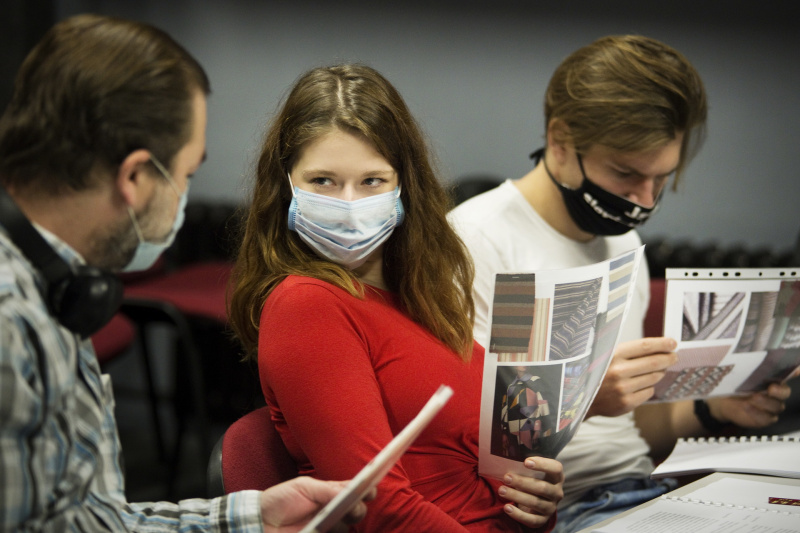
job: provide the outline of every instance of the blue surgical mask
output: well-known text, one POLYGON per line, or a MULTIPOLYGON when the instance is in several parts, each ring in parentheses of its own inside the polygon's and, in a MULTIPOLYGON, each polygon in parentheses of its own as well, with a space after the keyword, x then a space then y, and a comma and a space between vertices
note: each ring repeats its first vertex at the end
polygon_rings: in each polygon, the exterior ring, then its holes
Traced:
POLYGON ((179 198, 178 209, 170 231, 163 241, 155 243, 147 241, 144 238, 132 208, 128 205, 128 211, 139 242, 132 259, 122 271, 126 272, 141 271, 149 269, 166 249, 173 243, 176 236, 184 221, 185 215, 185 209, 188 199, 189 181, 183 194, 179 193, 173 178, 163 165, 151 155, 151 161, 167 180, 171 187, 179 198))
POLYGON ((351 201, 342 200, 306 191, 293 187, 293 198, 289 208, 288 217, 289 229, 298 233, 302 240, 310 246, 321 256, 345 267, 351 269, 361 266, 370 254, 389 238, 395 227, 402 223, 404 216, 399 187, 392 191, 351 201))

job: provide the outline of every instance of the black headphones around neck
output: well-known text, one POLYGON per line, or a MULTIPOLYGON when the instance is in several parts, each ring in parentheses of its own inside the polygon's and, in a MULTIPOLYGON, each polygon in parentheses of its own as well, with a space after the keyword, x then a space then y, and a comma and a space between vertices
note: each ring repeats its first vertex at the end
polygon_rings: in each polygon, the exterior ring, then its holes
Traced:
POLYGON ((4 188, 0 184, 0 223, 6 230, 11 239, 44 278, 46 286, 42 297, 47 303, 49 311, 61 325, 84 338, 88 337, 108 323, 117 311, 121 303, 123 295, 123 284, 116 275, 88 265, 71 266, 62 258, 56 252, 25 216, 4 188))

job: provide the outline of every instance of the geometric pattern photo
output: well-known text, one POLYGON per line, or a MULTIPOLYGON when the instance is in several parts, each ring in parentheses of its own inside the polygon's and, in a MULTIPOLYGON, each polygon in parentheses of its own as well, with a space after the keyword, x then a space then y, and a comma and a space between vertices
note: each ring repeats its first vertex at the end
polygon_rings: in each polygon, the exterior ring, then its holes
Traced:
MULTIPOLYGON (((716 367, 720 364, 731 349, 730 344, 720 346, 704 346, 693 348, 678 349, 678 362, 669 368, 662 379, 656 384, 653 400, 664 401, 675 400, 684 396, 674 396, 685 393, 684 389, 693 387, 698 390, 713 390, 719 382, 712 380, 717 374, 708 370, 716 367), (701 383, 695 381, 700 377, 706 377, 710 380, 707 387, 703 387, 701 383), (677 384, 676 380, 683 380, 677 384)), ((719 375, 720 379, 732 370, 734 365, 727 365, 724 374, 719 375)))
POLYGON ((667 281, 665 334, 680 339, 677 349, 679 361, 669 368, 657 386, 652 402, 678 398, 688 389, 697 385, 697 390, 714 390, 708 396, 730 395, 764 390, 769 384, 788 380, 800 363, 800 280, 795 272, 778 269, 713 269, 709 272, 694 272, 675 269, 667 272, 667 281), (733 367, 721 387, 713 387, 713 376, 707 375, 707 384, 702 388, 698 384, 698 367, 710 367, 715 365, 729 365, 733 367), (659 395, 674 395, 668 398, 659 395), (681 382, 673 384, 679 377, 681 382))
POLYGON ((743 312, 743 304, 745 293, 724 294, 712 292, 691 293, 687 292, 684 294, 683 313, 682 341, 706 340, 735 338, 743 312))
POLYGON ((750 301, 740 339, 735 351, 737 353, 765 351, 767 347, 775 323, 774 314, 778 298, 778 292, 751 292, 750 301))
POLYGON ((531 366, 504 366, 497 366, 491 450, 492 454, 514 460, 521 461, 534 454, 545 455, 551 452, 546 449, 553 444, 551 437, 555 434, 558 396, 563 370, 561 365, 531 366))
POLYGON ((564 284, 556 284, 554 292, 550 360, 561 360, 586 354, 593 335, 597 316, 597 308, 602 277, 590 280, 564 284))
POLYGON ((721 345, 717 346, 703 346, 692 348, 679 348, 678 353, 679 361, 669 369, 673 370, 681 370, 686 368, 718 365, 730 351, 731 345, 721 345))
POLYGON ((792 317, 787 320, 786 329, 785 328, 783 338, 776 348, 783 349, 800 348, 800 317, 792 317))
POLYGON ((609 291, 607 311, 607 322, 612 322, 617 316, 621 316, 625 308, 624 305, 626 301, 630 285, 633 280, 633 273, 636 255, 634 252, 609 262, 609 291))
POLYGON ((491 333, 489 349, 490 353, 507 354, 507 359, 516 360, 515 353, 524 361, 529 351, 534 321, 535 300, 535 274, 497 274, 496 279, 491 321, 491 333))
POLYGON ((599 313, 597 319, 596 326, 597 332, 594 339, 590 357, 591 357, 590 369, 598 365, 606 365, 608 360, 613 354, 618 335, 622 325, 622 316, 619 314, 614 318, 610 320, 608 313, 599 313))
MULTIPOLYGON (((547 360, 547 334, 549 325, 551 298, 536 298, 534 305, 534 322, 530 338, 528 354, 524 361, 533 362, 541 362, 547 360)), ((516 361, 521 361, 521 359, 516 359, 516 361)))
MULTIPOLYGON (((593 344, 591 353, 588 358, 588 366, 587 371, 591 374, 586 384, 586 389, 593 392, 597 387, 604 376, 600 368, 606 368, 613 353, 615 345, 622 323, 622 315, 618 314, 611 322, 607 322, 608 317, 608 313, 599 313, 596 326, 597 330, 593 344)), ((581 419, 586 412, 578 412, 578 418, 581 419)), ((584 411, 588 409, 589 405, 587 402, 584 407, 584 411)))
POLYGON ((795 348, 791 349, 784 349, 768 350, 766 355, 761 363, 743 383, 737 388, 737 392, 743 393, 763 390, 767 388, 770 383, 779 382, 787 379, 800 364, 800 348, 795 348))
POLYGON ((700 367, 687 368, 678 372, 668 371, 664 379, 656 385, 656 396, 659 400, 670 401, 695 397, 704 397, 710 395, 722 380, 726 376, 732 371, 733 365, 700 367), (662 382, 667 382, 667 387, 660 386, 662 382))
POLYGON ((561 403, 561 411, 559 415, 559 420, 558 431, 560 431, 569 425, 578 415, 578 410, 588 389, 587 384, 589 374, 586 370, 590 362, 591 362, 589 357, 577 361, 565 364, 563 388, 561 403))
POLYGON ((778 293, 776 306, 774 315, 775 323, 767 349, 781 349, 800 348, 800 280, 782 282, 778 293))
POLYGON ((613 259, 582 267, 521 273, 494 273, 489 328, 481 392, 481 416, 479 456, 479 474, 500 480, 508 473, 530 474, 520 462, 533 455, 554 459, 579 429, 611 359, 631 297, 637 272, 642 260, 644 245, 613 259))

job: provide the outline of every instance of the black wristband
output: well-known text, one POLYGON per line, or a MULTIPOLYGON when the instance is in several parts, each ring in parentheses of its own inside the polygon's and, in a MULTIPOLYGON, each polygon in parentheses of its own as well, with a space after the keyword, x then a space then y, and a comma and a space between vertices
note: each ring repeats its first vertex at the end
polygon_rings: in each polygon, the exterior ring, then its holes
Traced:
POLYGON ((697 418, 705 429, 713 433, 717 433, 726 428, 728 424, 721 422, 713 417, 710 412, 708 405, 705 401, 701 399, 694 400, 694 413, 697 418))

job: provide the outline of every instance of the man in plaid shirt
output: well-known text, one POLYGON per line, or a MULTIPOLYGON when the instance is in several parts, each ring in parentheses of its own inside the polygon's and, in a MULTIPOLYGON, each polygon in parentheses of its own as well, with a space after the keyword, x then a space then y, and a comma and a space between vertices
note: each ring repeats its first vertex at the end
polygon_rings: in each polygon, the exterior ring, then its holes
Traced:
MULTIPOLYGON (((210 500, 195 499, 178 502, 128 503, 125 498, 120 449, 109 380, 100 371, 89 336, 101 323, 92 318, 101 305, 73 306, 70 280, 84 275, 98 289, 113 287, 116 279, 109 271, 146 269, 172 240, 182 221, 189 177, 205 158, 206 99, 210 84, 200 64, 166 34, 145 24, 84 14, 64 20, 52 28, 26 59, 17 77, 12 101, 0 121, 0 531, 294 531, 342 489, 343 483, 299 478, 264 491, 245 491, 210 500)), ((366 507, 360 502, 347 519, 352 523, 362 517, 366 507)), ((106 299, 107 314, 113 314, 118 298, 106 299)))

